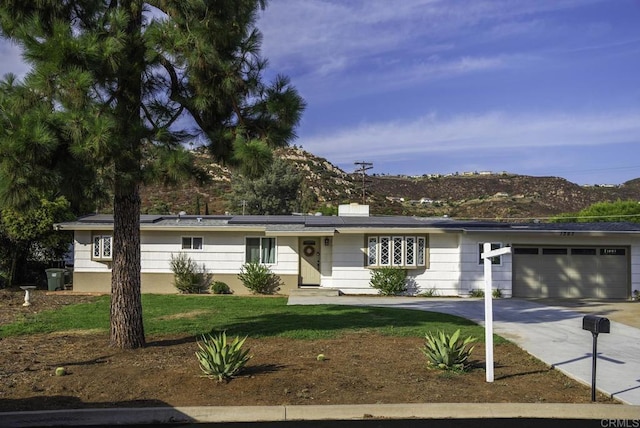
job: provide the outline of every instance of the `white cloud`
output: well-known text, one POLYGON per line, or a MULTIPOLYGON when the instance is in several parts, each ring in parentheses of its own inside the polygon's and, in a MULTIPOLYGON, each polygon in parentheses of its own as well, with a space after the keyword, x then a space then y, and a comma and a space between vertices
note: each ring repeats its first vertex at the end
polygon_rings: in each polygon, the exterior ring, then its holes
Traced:
POLYGON ((23 78, 25 74, 29 71, 30 67, 22 61, 21 52, 19 47, 5 39, 0 42, 0 69, 1 79, 6 74, 11 73, 15 74, 18 78, 23 78))
POLYGON ((317 102, 350 98, 404 88, 443 79, 514 68, 547 65, 544 54, 536 50, 557 46, 557 40, 567 40, 568 28, 560 22, 550 20, 545 12, 567 9, 602 0, 542 0, 533 2, 502 0, 405 0, 399 1, 377 0, 273 0, 257 23, 264 36, 263 51, 273 70, 287 74, 308 99, 317 102))
POLYGON ((480 37, 511 37, 515 34, 547 35, 551 26, 538 18, 537 14, 554 10, 567 9, 600 0, 542 0, 533 2, 500 0, 404 0, 400 1, 370 0, 333 1, 329 0, 278 0, 271 2, 259 21, 258 26, 264 34, 264 52, 277 69, 305 65, 313 69, 320 68, 328 60, 334 57, 351 58, 354 62, 366 56, 373 56, 398 50, 417 51, 440 45, 454 36, 471 44, 480 37))
POLYGON ((576 147, 627 143, 640 140, 640 110, 602 114, 574 114, 556 113, 511 115, 502 111, 442 118, 433 113, 411 120, 362 124, 356 127, 338 130, 324 135, 302 137, 299 141, 305 148, 336 163, 350 162, 366 153, 370 161, 401 159, 436 153, 480 153, 484 150, 513 150, 552 147, 576 147))

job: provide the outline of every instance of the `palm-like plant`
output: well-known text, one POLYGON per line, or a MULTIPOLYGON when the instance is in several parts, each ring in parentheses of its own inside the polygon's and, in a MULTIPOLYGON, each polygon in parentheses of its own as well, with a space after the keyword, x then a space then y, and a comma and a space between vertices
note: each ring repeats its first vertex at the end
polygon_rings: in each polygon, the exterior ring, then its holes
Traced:
POLYGON ((429 332, 425 337, 425 345, 420 349, 426 357, 430 367, 446 370, 462 371, 466 370, 469 357, 474 348, 471 344, 477 340, 476 338, 469 336, 464 339, 460 338, 460 330, 458 329, 453 335, 445 334, 442 330, 436 334, 429 332))
POLYGON ((250 349, 243 350, 242 347, 248 337, 241 339, 237 336, 231 341, 227 340, 226 332, 222 332, 216 335, 202 336, 202 341, 198 341, 199 350, 196 353, 200 366, 206 377, 219 379, 218 381, 228 380, 240 371, 252 357, 249 353, 250 349))

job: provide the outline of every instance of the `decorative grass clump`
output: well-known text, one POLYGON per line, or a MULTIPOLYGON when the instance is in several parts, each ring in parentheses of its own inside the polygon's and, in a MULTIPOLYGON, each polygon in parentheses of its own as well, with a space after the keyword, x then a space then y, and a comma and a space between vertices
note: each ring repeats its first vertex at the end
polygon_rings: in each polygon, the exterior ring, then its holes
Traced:
POLYGON ((464 339, 460 337, 460 330, 458 329, 452 336, 440 331, 435 335, 430 332, 425 335, 425 345, 420 349, 427 358, 429 367, 453 371, 464 371, 468 369, 468 360, 474 348, 471 344, 478 340, 470 335, 464 339))
POLYGON ((198 342, 199 350, 195 353, 205 377, 217 379, 219 381, 229 380, 241 370, 252 357, 249 353, 250 349, 242 349, 247 337, 241 339, 237 336, 231 341, 227 340, 226 332, 222 332, 216 335, 203 335, 202 340, 198 342))

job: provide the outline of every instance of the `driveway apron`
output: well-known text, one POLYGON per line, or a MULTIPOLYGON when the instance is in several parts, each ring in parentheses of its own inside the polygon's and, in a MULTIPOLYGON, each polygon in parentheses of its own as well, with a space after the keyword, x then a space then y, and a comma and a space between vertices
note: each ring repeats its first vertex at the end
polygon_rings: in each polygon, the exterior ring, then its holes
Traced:
MULTIPOLYGON (((582 329, 583 314, 566 308, 543 305, 535 302, 516 299, 497 299, 493 301, 494 332, 516 344, 527 352, 570 377, 591 386, 592 372, 592 333, 582 329)), ((599 334, 597 345, 597 389, 627 404, 640 405, 640 329, 611 321, 610 326, 611 334, 599 334)), ((290 296, 288 305, 314 305, 321 304, 389 307, 438 312, 460 316, 484 325, 484 301, 480 299, 455 299, 441 298, 431 299, 407 297, 382 297, 348 296, 331 297, 323 296, 290 296)))

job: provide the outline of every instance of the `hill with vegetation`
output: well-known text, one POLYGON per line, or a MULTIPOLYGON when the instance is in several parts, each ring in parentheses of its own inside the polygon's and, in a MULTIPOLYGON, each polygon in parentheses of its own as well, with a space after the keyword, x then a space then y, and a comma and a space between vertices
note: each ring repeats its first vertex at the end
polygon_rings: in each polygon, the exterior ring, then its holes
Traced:
MULTIPOLYGON (((470 173, 445 175, 433 175, 426 172, 421 176, 367 175, 364 180, 365 200, 374 215, 448 216, 458 218, 507 219, 517 220, 542 219, 563 213, 576 212, 598 202, 622 200, 640 200, 640 178, 618 185, 582 186, 559 177, 535 177, 502 172, 498 173, 470 173)), ((231 169, 216 163, 203 151, 195 151, 197 162, 210 179, 204 184, 188 181, 176 187, 148 186, 142 189, 143 212, 164 214, 184 211, 189 214, 207 214, 242 213, 242 207, 230 205, 226 197, 232 190, 234 175, 231 169)), ((363 176, 357 173, 347 173, 326 160, 295 146, 278 150, 275 154, 293 164, 303 177, 303 186, 299 198, 299 205, 304 212, 322 212, 326 214, 334 212, 339 204, 363 201, 363 176)))

